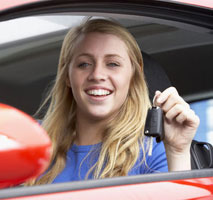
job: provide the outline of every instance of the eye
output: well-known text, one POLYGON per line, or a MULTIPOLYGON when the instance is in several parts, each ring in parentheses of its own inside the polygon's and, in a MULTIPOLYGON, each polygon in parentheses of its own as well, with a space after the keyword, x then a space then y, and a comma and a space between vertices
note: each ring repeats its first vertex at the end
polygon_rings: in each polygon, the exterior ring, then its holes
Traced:
POLYGON ((83 62, 77 65, 79 66, 77 67, 82 68, 86 68, 92 64, 85 62, 83 62))
POLYGON ((111 62, 106 65, 112 67, 116 67, 121 66, 117 63, 115 62, 111 62))

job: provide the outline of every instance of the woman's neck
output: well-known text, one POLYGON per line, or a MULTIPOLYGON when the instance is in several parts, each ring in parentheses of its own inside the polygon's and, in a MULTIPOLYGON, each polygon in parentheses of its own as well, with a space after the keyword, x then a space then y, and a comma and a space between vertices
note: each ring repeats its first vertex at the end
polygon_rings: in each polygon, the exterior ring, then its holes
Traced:
POLYGON ((106 124, 103 120, 101 121, 100 119, 99 121, 95 120, 89 120, 81 117, 77 117, 76 134, 75 144, 78 145, 89 145, 96 144, 102 142, 103 136, 103 131, 106 124))

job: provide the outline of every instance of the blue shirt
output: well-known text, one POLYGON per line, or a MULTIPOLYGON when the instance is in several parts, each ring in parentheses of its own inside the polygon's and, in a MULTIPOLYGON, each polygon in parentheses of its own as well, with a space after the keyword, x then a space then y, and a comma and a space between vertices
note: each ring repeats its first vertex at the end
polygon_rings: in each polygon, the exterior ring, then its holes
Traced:
MULTIPOLYGON (((94 164, 98 160, 99 154, 101 147, 101 143, 98 144, 82 146, 72 145, 68 152, 67 151, 67 156, 66 165, 62 172, 54 179, 53 183, 67 182, 81 180, 85 180, 88 171, 94 164)), ((156 142, 154 138, 153 143, 152 156, 146 155, 146 160, 147 166, 143 161, 142 165, 141 162, 143 158, 143 153, 142 149, 141 149, 139 157, 137 161, 133 167, 129 172, 128 175, 134 175, 151 173, 162 172, 167 172, 168 170, 167 161, 164 147, 163 142, 157 143, 156 142)), ((147 138, 145 138, 145 149, 147 146, 147 138)), ((92 179, 92 174, 91 172, 88 178, 88 179, 92 179)))

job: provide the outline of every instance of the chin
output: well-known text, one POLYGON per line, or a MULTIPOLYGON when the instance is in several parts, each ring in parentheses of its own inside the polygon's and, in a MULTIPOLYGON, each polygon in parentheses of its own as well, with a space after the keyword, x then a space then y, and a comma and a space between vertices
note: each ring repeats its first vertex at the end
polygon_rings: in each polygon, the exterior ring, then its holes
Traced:
POLYGON ((107 119, 111 116, 109 115, 106 114, 106 115, 102 113, 103 114, 97 114, 93 115, 95 114, 91 115, 91 119, 97 120, 98 121, 107 119))
POLYGON ((102 112, 90 113, 90 114, 91 119, 98 120, 96 121, 105 120, 110 118, 115 114, 111 112, 107 112, 101 111, 102 112))

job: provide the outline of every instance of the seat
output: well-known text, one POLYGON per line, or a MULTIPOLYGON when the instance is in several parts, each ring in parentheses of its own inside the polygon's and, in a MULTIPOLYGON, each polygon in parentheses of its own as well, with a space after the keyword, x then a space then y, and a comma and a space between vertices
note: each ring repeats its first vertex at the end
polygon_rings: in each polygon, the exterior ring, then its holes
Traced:
POLYGON ((191 165, 192 169, 198 169, 213 168, 213 149, 212 145, 206 142, 201 142, 194 140, 193 139, 190 151, 191 155, 191 165))

